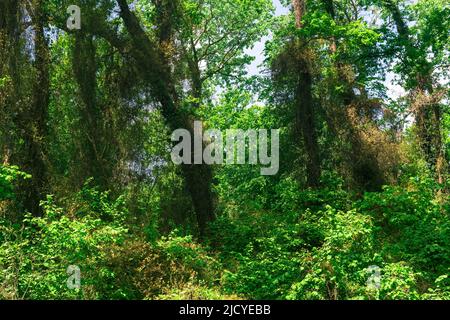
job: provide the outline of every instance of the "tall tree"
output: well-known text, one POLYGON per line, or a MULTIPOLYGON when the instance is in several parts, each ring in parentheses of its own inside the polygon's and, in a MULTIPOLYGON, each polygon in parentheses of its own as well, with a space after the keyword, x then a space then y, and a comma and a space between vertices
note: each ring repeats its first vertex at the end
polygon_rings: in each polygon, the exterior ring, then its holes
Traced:
POLYGON ((305 151, 306 157, 306 184, 308 187, 315 188, 319 187, 321 174, 321 163, 317 129, 317 110, 313 96, 313 77, 311 69, 312 67, 314 56, 313 52, 309 46, 308 39, 301 33, 305 27, 303 23, 303 18, 306 12, 306 2, 302 0, 293 0, 292 3, 295 28, 289 36, 285 38, 285 42, 280 44, 281 49, 272 59, 272 77, 275 83, 284 83, 287 88, 281 89, 283 98, 287 104, 292 105, 293 113, 294 140, 299 142, 297 145, 301 145, 305 151), (291 96, 290 90, 294 91, 291 96))
POLYGON ((19 58, 21 53, 20 40, 21 33, 20 22, 21 18, 20 9, 18 1, 2 1, 0 4, 0 51, 1 99, 2 114, 4 114, 3 121, 1 121, 2 157, 3 163, 8 164, 10 161, 14 147, 13 136, 9 133, 14 131, 13 111, 11 106, 15 105, 18 99, 19 89, 19 58))
POLYGON ((442 108, 440 102, 445 92, 439 89, 439 84, 433 74, 443 64, 447 64, 448 54, 449 31, 449 25, 450 9, 445 5, 445 1, 420 1, 411 8, 416 11, 416 20, 417 26, 411 29, 408 23, 408 9, 406 5, 403 11, 395 0, 382 0, 381 5, 391 17, 397 32, 397 39, 392 42, 398 49, 400 62, 397 64, 397 68, 405 79, 405 89, 410 91, 412 111, 414 113, 419 145, 428 164, 435 173, 438 182, 443 184, 447 165, 445 157, 442 136, 442 108), (433 54, 430 59, 430 50, 433 54))
MULTIPOLYGON (((329 126, 334 133, 343 140, 348 142, 350 148, 346 150, 346 156, 351 172, 353 183, 362 189, 371 191, 380 190, 385 181, 380 167, 374 153, 364 140, 358 127, 361 113, 359 109, 361 104, 370 105, 369 101, 361 99, 355 92, 355 87, 360 91, 366 91, 364 84, 358 83, 356 75, 365 71, 358 69, 358 65, 342 57, 342 52, 346 51, 343 47, 346 43, 339 43, 337 36, 332 34, 328 39, 330 44, 329 48, 333 65, 333 72, 336 76, 336 81, 339 85, 339 90, 335 90, 334 96, 338 99, 328 102, 332 107, 327 112, 327 121, 329 126)), ((346 22, 349 26, 345 26, 345 22, 340 21, 335 8, 335 1, 331 0, 323 0, 322 6, 337 29, 343 25, 346 28, 352 28, 350 24, 358 20, 351 20, 346 22)), ((344 37, 341 42, 349 41, 344 37)), ((344 7, 343 11, 349 10, 344 7)), ((346 17, 355 15, 346 15, 346 17)))
MULTIPOLYGON (((296 125, 302 135, 305 149, 307 154, 307 186, 317 188, 320 184, 321 168, 318 141, 315 120, 314 104, 312 92, 312 77, 310 69, 310 63, 307 59, 308 55, 308 51, 307 42, 300 38, 295 42, 295 56, 293 57, 297 75, 297 85, 295 93, 295 97, 297 106, 296 119, 296 125)), ((302 29, 302 19, 305 13, 306 7, 305 1, 301 0, 293 0, 292 3, 294 9, 296 28, 302 29)))
POLYGON ((8 63, 8 75, 12 83, 14 90, 7 102, 7 113, 12 116, 13 129, 23 141, 23 145, 18 145, 6 143, 5 161, 11 158, 11 162, 21 165, 23 169, 32 175, 32 180, 23 185, 23 204, 28 211, 36 215, 41 214, 40 202, 44 197, 46 190, 47 172, 46 159, 45 140, 47 133, 48 106, 49 100, 49 68, 50 58, 48 42, 45 32, 45 28, 47 24, 47 15, 44 8, 44 1, 36 0, 23 5, 20 1, 6 1, 2 3, 1 13, 2 17, 0 23, 5 30, 8 38, 5 42, 10 44, 1 49, 6 56, 8 63), (22 53, 23 46, 28 35, 24 33, 25 17, 30 17, 32 29, 33 57, 22 53), (26 65, 32 73, 30 77, 19 74, 26 65))
MULTIPOLYGON (((165 53, 162 51, 162 47, 150 39, 142 28, 137 17, 129 8, 125 0, 118 0, 118 4, 120 8, 120 14, 131 39, 133 55, 136 60, 142 67, 142 76, 148 83, 154 96, 161 106, 162 112, 171 130, 175 130, 179 128, 184 128, 189 129, 193 134, 193 124, 179 110, 179 98, 177 94, 170 64, 165 53)), ((213 220, 214 215, 212 195, 210 185, 212 173, 210 166, 202 165, 184 164, 182 170, 191 195, 199 226, 200 236, 205 236, 207 223, 213 220)), ((165 19, 161 19, 162 24, 158 26, 160 33, 160 43, 167 46, 171 32, 172 25, 165 19)), ((177 7, 174 5, 160 7, 169 2, 157 2, 158 11, 168 17, 172 16, 163 10, 172 10, 177 7)))
MULTIPOLYGON (((257 27, 260 16, 263 12, 261 3, 267 7, 270 2, 261 0, 259 5, 255 7, 250 1, 230 1, 225 8, 232 9, 240 14, 230 16, 227 24, 219 23, 224 16, 216 15, 217 5, 208 2, 176 1, 153 1, 156 16, 152 23, 156 30, 156 40, 144 27, 138 16, 129 7, 125 0, 118 0, 119 11, 129 38, 124 38, 101 23, 89 26, 87 21, 88 32, 99 35, 124 52, 128 51, 137 65, 141 76, 151 90, 152 96, 158 104, 170 130, 185 128, 193 132, 193 119, 190 112, 183 111, 183 86, 176 73, 177 67, 175 57, 184 55, 188 62, 192 83, 194 102, 194 108, 200 106, 206 81, 219 74, 230 72, 230 65, 236 69, 249 59, 241 59, 242 51, 258 36, 257 27), (222 57, 220 50, 227 45, 231 45, 229 51, 222 57), (192 23, 192 15, 202 18, 200 23, 192 23), (201 64, 207 65, 206 71, 200 72, 201 64), (243 6, 249 9, 250 15, 241 10, 243 6), (178 41, 182 41, 185 45, 183 49, 178 46, 178 41), (252 27, 248 30, 242 29, 246 24, 252 27), (234 26, 233 32, 227 33, 232 30, 222 30, 234 26), (186 26, 191 28, 189 32, 184 31, 186 26), (245 32, 250 32, 251 36, 246 36, 245 32), (179 35, 179 40, 174 36, 179 35)), ((204 165, 184 164, 182 170, 195 210, 201 235, 205 234, 207 223, 214 218, 214 203, 211 190, 212 172, 211 166, 204 165)))

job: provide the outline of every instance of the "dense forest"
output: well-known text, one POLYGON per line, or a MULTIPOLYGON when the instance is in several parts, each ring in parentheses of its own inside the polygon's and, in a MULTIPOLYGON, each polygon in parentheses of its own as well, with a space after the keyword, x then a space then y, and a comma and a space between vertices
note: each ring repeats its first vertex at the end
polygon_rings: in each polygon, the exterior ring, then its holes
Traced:
POLYGON ((450 0, 169 0, 0 0, 0 299, 201 299, 346 300, 450 299, 450 0), (226 151, 217 146, 221 135, 228 141, 226 151), (213 147, 214 157, 198 157, 213 147), (251 133, 259 134, 259 145, 255 141, 251 133), (247 135, 233 137, 233 131, 247 135))

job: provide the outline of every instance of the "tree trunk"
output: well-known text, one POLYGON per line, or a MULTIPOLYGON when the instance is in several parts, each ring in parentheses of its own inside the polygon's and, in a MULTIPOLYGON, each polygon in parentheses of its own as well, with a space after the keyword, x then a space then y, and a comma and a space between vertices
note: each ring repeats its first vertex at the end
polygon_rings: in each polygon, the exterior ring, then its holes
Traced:
POLYGON ((108 182, 111 177, 111 164, 106 157, 106 152, 109 147, 106 137, 106 133, 103 127, 104 115, 99 105, 99 100, 96 93, 97 89, 97 81, 96 76, 97 72, 96 49, 92 35, 76 32, 73 53, 72 67, 79 91, 82 102, 80 108, 82 139, 81 145, 84 147, 80 150, 81 158, 77 160, 80 162, 82 176, 78 177, 82 183, 87 178, 92 177, 97 185, 107 188, 108 182))
POLYGON ((2 74, 10 77, 12 89, 6 101, 5 107, 8 119, 8 133, 11 137, 4 139, 3 155, 4 159, 20 166, 25 171, 32 175, 31 180, 25 181, 20 189, 19 196, 25 209, 35 215, 41 215, 40 201, 44 199, 46 191, 47 174, 45 142, 47 130, 49 95, 49 69, 50 53, 44 30, 47 21, 44 11, 42 0, 37 0, 28 4, 27 10, 31 17, 35 58, 32 64, 34 70, 30 85, 26 86, 25 80, 20 77, 20 64, 21 60, 31 64, 27 57, 21 54, 21 11, 20 2, 11 0, 1 1, 0 8, 0 24, 2 39, 1 49, 2 61, 2 74), (18 145, 13 141, 18 138, 23 139, 23 145, 18 145), (26 89, 31 87, 30 92, 26 89))
MULTIPOLYGON (((308 187, 316 188, 320 185, 321 167, 318 141, 315 123, 314 104, 312 92, 312 78, 309 64, 306 58, 306 54, 307 50, 306 46, 300 38, 296 44, 294 56, 297 75, 298 77, 295 98, 297 106, 296 111, 296 131, 301 133, 305 150, 307 155, 307 161, 306 165, 307 175, 307 183, 308 187)), ((294 10, 297 29, 302 27, 302 19, 305 12, 305 2, 302 0, 293 0, 292 3, 294 10)))
MULTIPOLYGON (((419 145, 428 164, 436 174, 436 180, 440 183, 444 183, 445 166, 446 162, 442 143, 442 129, 441 106, 437 103, 430 105, 418 102, 414 111, 415 115, 419 145)), ((402 41, 405 48, 405 55, 411 55, 411 60, 417 60, 416 54, 417 50, 412 43, 409 27, 405 22, 399 9, 397 4, 392 0, 383 0, 383 5, 391 15, 396 26, 399 37, 402 41)), ((424 94, 433 95, 433 85, 430 73, 427 67, 427 61, 423 61, 424 68, 415 74, 416 88, 412 88, 414 92, 424 94)))
MULTIPOLYGON (((187 115, 180 113, 178 106, 178 99, 169 61, 165 53, 157 49, 161 47, 167 49, 170 45, 171 30, 172 25, 166 22, 172 15, 165 13, 162 15, 166 18, 160 27, 160 45, 152 43, 140 26, 137 18, 130 10, 125 0, 117 0, 121 10, 121 16, 124 22, 126 28, 131 37, 133 46, 132 53, 136 61, 141 64, 142 77, 149 85, 156 100, 160 103, 163 116, 171 130, 182 128, 188 129, 193 136, 193 128, 192 123, 187 115)), ((198 223, 200 237, 205 236, 207 223, 214 219, 214 211, 212 193, 210 188, 212 177, 211 167, 203 164, 201 165, 182 165, 182 172, 189 192, 191 196, 198 223)), ((158 6, 169 5, 163 0, 157 2, 157 8, 158 12, 164 12, 164 10, 172 10, 175 6, 172 4, 164 9, 158 6)))
POLYGON ((14 126, 15 120, 14 114, 16 111, 12 109, 16 104, 18 100, 19 90, 19 82, 18 61, 20 54, 20 30, 19 28, 20 14, 18 2, 13 0, 0 1, 0 78, 9 77, 10 83, 5 83, 1 89, 0 94, 0 104, 2 115, 0 122, 1 128, 0 135, 2 150, 2 161, 5 165, 10 163, 14 148, 14 136, 10 134, 16 130, 14 126))
POLYGON ((30 116, 33 125, 24 125, 29 128, 25 134, 25 141, 27 146, 28 158, 28 162, 24 169, 30 173, 32 177, 25 203, 26 208, 33 214, 38 215, 42 213, 40 206, 40 201, 44 199, 46 193, 47 179, 46 153, 45 142, 48 132, 47 124, 48 118, 48 109, 50 94, 50 77, 49 73, 50 53, 44 30, 47 20, 45 16, 42 0, 36 0, 34 8, 34 16, 32 17, 34 30, 35 60, 35 70, 36 74, 33 85, 33 93, 32 108, 30 116))

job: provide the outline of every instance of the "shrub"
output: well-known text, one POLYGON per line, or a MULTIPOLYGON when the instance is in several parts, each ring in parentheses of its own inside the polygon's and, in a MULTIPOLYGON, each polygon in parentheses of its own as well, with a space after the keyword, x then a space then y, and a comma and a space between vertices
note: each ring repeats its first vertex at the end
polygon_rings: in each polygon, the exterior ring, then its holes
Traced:
POLYGON ((438 195, 439 185, 427 178, 410 178, 405 186, 385 187, 383 193, 371 193, 366 195, 364 199, 357 204, 361 211, 371 215, 374 219, 377 240, 383 247, 383 254, 388 260, 405 261, 412 267, 422 273, 426 281, 432 283, 437 276, 446 272, 450 266, 450 226, 450 214, 448 200, 441 200, 438 195))
POLYGON ((372 224, 370 217, 361 214, 354 210, 343 212, 328 206, 326 210, 315 213, 306 212, 302 223, 308 225, 317 225, 318 229, 322 230, 324 238, 322 244, 302 253, 302 279, 292 284, 287 299, 341 299, 350 298, 361 293, 365 285, 365 269, 378 261, 373 251, 372 224))
POLYGON ((417 279, 420 274, 416 273, 413 269, 404 263, 393 263, 391 264, 387 264, 382 270, 382 276, 381 287, 379 291, 379 299, 386 300, 414 300, 419 299, 420 296, 417 289, 417 279))
POLYGON ((105 260, 105 248, 111 245, 122 243, 127 230, 118 223, 107 224, 98 218, 87 215, 81 218, 74 219, 64 215, 63 210, 54 204, 53 198, 49 196, 42 204, 45 214, 41 217, 33 217, 28 214, 21 225, 13 225, 5 220, 1 220, 1 229, 7 234, 0 246, 0 281, 2 288, 1 294, 3 298, 52 299, 103 298, 101 291, 97 289, 103 283, 108 282, 112 276, 107 267, 105 260), (66 271, 69 265, 77 265, 81 270, 81 290, 73 290, 68 288, 67 283, 68 276, 66 271))
POLYGON ((21 172, 17 166, 10 166, 0 165, 0 201, 14 198, 14 187, 13 182, 21 178, 22 179, 30 179, 31 176, 23 172, 21 172))
POLYGON ((166 295, 179 295, 187 289, 198 288, 206 292, 218 282, 220 266, 215 259, 207 254, 206 250, 194 242, 190 236, 183 237, 177 236, 174 231, 168 237, 164 237, 152 244, 138 239, 130 239, 122 246, 112 246, 108 251, 108 268, 115 277, 112 284, 113 288, 122 288, 123 298, 146 299, 152 299, 166 295))

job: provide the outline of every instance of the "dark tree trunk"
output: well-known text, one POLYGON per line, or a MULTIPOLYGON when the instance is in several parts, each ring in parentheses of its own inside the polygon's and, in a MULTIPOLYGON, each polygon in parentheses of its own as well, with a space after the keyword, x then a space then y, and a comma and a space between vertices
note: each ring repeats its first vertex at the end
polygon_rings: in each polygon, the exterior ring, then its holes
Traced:
POLYGON ((32 177, 25 204, 26 208, 34 214, 37 215, 41 214, 40 201, 44 199, 46 191, 47 179, 46 153, 45 142, 48 132, 47 126, 50 85, 49 65, 50 61, 50 53, 44 29, 46 24, 46 20, 42 1, 36 1, 34 9, 34 16, 32 17, 34 30, 35 60, 35 71, 36 73, 33 85, 33 93, 32 108, 30 116, 33 123, 26 134, 26 141, 28 156, 28 163, 24 169, 31 173, 32 177))
POLYGON ((31 18, 35 60, 32 64, 34 70, 31 85, 25 87, 26 79, 21 79, 19 64, 23 60, 31 64, 26 56, 21 55, 21 9, 19 1, 1 1, 0 8, 0 26, 3 36, 8 37, 2 41, 2 56, 7 63, 2 65, 2 73, 10 77, 12 84, 12 90, 6 102, 6 109, 11 122, 10 133, 15 132, 16 136, 6 140, 4 148, 4 162, 8 162, 10 157, 12 163, 20 165, 21 169, 32 175, 32 179, 23 183, 19 196, 25 209, 35 215, 41 215, 40 201, 43 200, 46 192, 47 172, 45 142, 47 130, 49 95, 49 67, 50 53, 44 30, 47 20, 43 8, 42 0, 27 4, 27 10, 31 18), (24 141, 22 146, 15 145, 11 139, 21 137, 24 141), (27 91, 30 86, 32 90, 27 91))
POLYGON ((81 171, 83 176, 78 177, 82 183, 87 178, 92 177, 96 184, 104 188, 108 188, 108 182, 111 177, 111 164, 107 157, 107 151, 109 148, 103 123, 105 116, 102 112, 99 100, 96 93, 97 89, 97 82, 96 75, 97 71, 96 50, 92 35, 76 32, 75 35, 75 42, 73 50, 73 56, 72 67, 79 91, 82 102, 80 108, 82 139, 81 159, 78 160, 82 169, 81 171))
MULTIPOLYGON (((307 48, 301 39, 297 41, 294 54, 297 76, 297 85, 295 98, 297 107, 296 110, 296 131, 301 133, 302 138, 307 157, 306 169, 307 171, 307 183, 308 187, 316 188, 320 185, 321 167, 318 141, 316 129, 314 107, 314 102, 312 92, 312 78, 309 64, 306 58, 306 54, 307 48)), ((302 27, 302 18, 305 12, 305 2, 302 0, 293 0, 292 2, 295 15, 297 29, 302 27)))
POLYGON ((2 162, 9 165, 14 149, 14 137, 10 133, 16 130, 14 126, 17 118, 13 116, 16 110, 13 110, 19 99, 19 84, 20 82, 18 68, 18 60, 20 56, 20 30, 19 26, 20 20, 20 14, 18 1, 12 0, 0 1, 0 77, 9 76, 11 83, 7 86, 5 84, 0 93, 0 107, 2 108, 3 118, 0 122, 1 126, 1 130, 2 162))
POLYGON ((297 74, 298 78, 297 82, 296 101, 297 106, 296 113, 296 122, 297 132, 300 131, 303 138, 303 142, 307 157, 306 170, 307 168, 307 185, 313 188, 317 188, 320 183, 321 168, 320 163, 319 149, 316 128, 313 105, 314 103, 312 93, 312 78, 309 69, 308 63, 301 57, 296 61, 297 65, 297 74))

